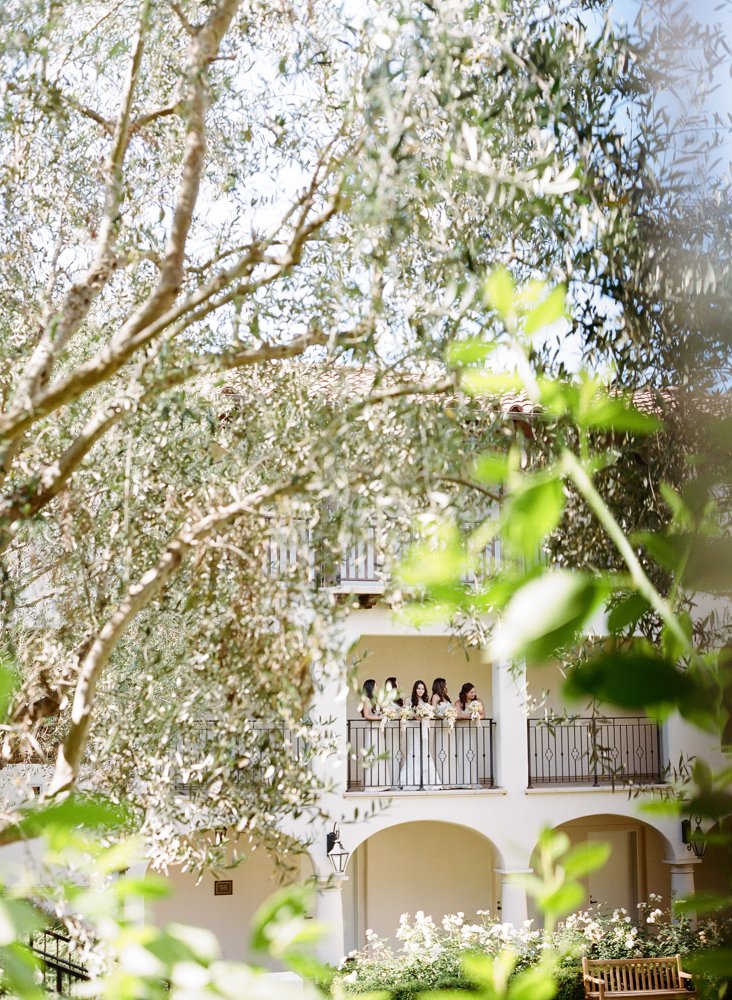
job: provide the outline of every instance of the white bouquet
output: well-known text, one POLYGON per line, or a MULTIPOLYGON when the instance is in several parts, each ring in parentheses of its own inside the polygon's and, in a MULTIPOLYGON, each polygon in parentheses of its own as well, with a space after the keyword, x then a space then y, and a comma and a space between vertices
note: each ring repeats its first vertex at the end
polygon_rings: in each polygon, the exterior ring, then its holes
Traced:
POLYGON ((452 730, 454 729, 455 723, 457 716, 457 709, 453 706, 448 706, 443 709, 442 715, 448 722, 449 729, 452 730))
POLYGON ((471 721, 475 722, 479 721, 483 712, 483 707, 481 702, 475 699, 466 706, 470 713, 470 717, 471 721))
POLYGON ((381 712, 380 729, 382 733, 385 731, 387 721, 395 721, 399 716, 399 707, 391 703, 381 706, 381 712))
POLYGON ((410 705, 405 705, 399 709, 399 718, 401 727, 404 728, 406 727, 406 723, 412 718, 412 709, 410 705))
POLYGON ((430 720, 435 717, 435 712, 432 706, 427 702, 419 701, 413 711, 415 718, 421 721, 430 720))

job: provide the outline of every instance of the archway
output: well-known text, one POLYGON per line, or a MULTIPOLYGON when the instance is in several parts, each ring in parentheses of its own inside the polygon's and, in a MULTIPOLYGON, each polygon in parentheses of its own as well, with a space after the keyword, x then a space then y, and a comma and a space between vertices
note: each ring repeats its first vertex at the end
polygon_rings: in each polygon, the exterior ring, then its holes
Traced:
POLYGON ((210 930, 219 941, 223 958, 227 960, 250 961, 273 968, 282 968, 261 953, 252 954, 249 947, 252 919, 259 906, 283 884, 301 883, 312 877, 313 871, 309 856, 305 853, 292 860, 295 867, 291 877, 284 878, 269 856, 262 848, 251 852, 247 858, 235 867, 214 875, 207 871, 200 877, 195 873, 172 869, 167 876, 171 894, 153 904, 154 920, 160 925, 170 922, 186 923, 210 930), (225 886, 226 894, 220 894, 221 886, 215 886, 220 881, 230 882, 231 886, 225 886))
POLYGON ((394 944, 401 914, 424 911, 439 925, 445 914, 463 911, 467 920, 477 920, 479 910, 494 911, 497 897, 494 870, 497 866, 495 848, 485 837, 464 826, 436 821, 416 821, 391 826, 374 834, 359 845, 350 858, 343 895, 346 952, 364 946, 366 930, 370 929, 394 944))
MULTIPOLYGON (((587 893, 586 906, 595 904, 604 912, 612 913, 615 908, 624 907, 632 920, 636 920, 638 904, 647 900, 651 892, 661 896, 665 906, 670 905, 671 881, 669 866, 665 862, 670 854, 670 846, 664 836, 651 825, 631 817, 609 814, 599 814, 580 817, 559 825, 555 828, 566 833, 572 845, 594 840, 608 842, 611 848, 611 855, 605 866, 583 879, 587 893)), ((529 916, 540 923, 540 916, 529 900, 529 916)), ((535 867, 535 855, 532 855, 532 867, 535 867)))

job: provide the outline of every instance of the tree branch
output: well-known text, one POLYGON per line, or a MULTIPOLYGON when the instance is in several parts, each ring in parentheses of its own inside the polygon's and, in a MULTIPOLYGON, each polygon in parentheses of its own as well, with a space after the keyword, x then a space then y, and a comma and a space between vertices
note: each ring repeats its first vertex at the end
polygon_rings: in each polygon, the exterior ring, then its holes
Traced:
POLYGON ((112 246, 118 230, 122 188, 122 167, 129 140, 129 125, 133 100, 144 50, 150 4, 150 0, 142 0, 138 20, 138 28, 111 146, 104 169, 105 177, 104 205, 94 257, 91 265, 81 280, 72 285, 60 310, 46 322, 45 332, 30 359, 18 386, 15 399, 21 408, 28 406, 49 377, 52 364, 86 317, 93 302, 107 283, 117 265, 112 246))
MULTIPOLYGON (((146 343, 149 338, 137 339, 138 334, 169 310, 179 291, 182 278, 186 242, 192 219, 205 160, 205 113, 208 102, 206 70, 215 56, 241 0, 220 0, 205 23, 196 32, 189 49, 186 74, 187 86, 183 103, 188 108, 187 129, 181 174, 171 230, 156 286, 100 354, 49 390, 36 394, 32 392, 48 362, 57 353, 60 334, 52 326, 42 357, 30 359, 33 378, 24 379, 24 392, 18 394, 18 405, 0 421, 0 434, 9 439, 19 436, 34 422, 63 404, 79 397, 84 391, 118 371, 141 343, 146 343)), ((74 325, 74 330, 87 313, 93 299, 100 289, 88 282, 77 286, 82 315, 74 325)), ((122 155, 127 142, 131 101, 131 92, 125 113, 120 117, 119 142, 115 144, 112 160, 122 155)), ((68 323, 68 302, 61 319, 68 323)), ((147 12, 150 0, 143 0, 143 11, 147 12)), ((130 76, 133 83, 137 72, 135 67, 130 76)))
POLYGON ((65 794, 76 783, 87 743, 96 688, 102 672, 127 628, 137 615, 154 600, 194 547, 275 497, 290 495, 304 488, 318 469, 322 453, 330 450, 357 413, 374 404, 408 395, 435 394, 454 387, 454 379, 450 377, 433 384, 406 383, 375 393, 356 401, 337 416, 325 430, 314 447, 306 470, 284 482, 260 489, 233 503, 216 509, 196 522, 187 521, 166 547, 156 565, 129 587, 125 597, 91 644, 81 665, 72 706, 70 727, 65 740, 59 749, 55 772, 48 793, 50 797, 65 794))
POLYGON ((196 522, 188 522, 167 545, 156 566, 145 573, 138 582, 130 586, 125 597, 95 639, 82 663, 77 682, 71 713, 71 725, 64 742, 59 748, 55 771, 48 794, 51 798, 69 790, 76 782, 87 743, 96 686, 103 670, 125 631, 137 614, 150 604, 176 572, 191 549, 263 503, 301 488, 305 480, 301 477, 294 477, 290 481, 259 490, 238 501, 215 510, 196 522))
MULTIPOLYGON (((69 447, 55 460, 46 464, 25 486, 0 500, 0 553, 5 551, 15 535, 13 528, 19 521, 31 518, 50 502, 62 489, 99 439, 114 425, 163 392, 192 380, 208 371, 223 371, 297 357, 311 347, 326 344, 329 339, 326 334, 316 331, 297 338, 287 344, 248 349, 231 350, 217 355, 205 355, 183 367, 172 371, 152 386, 111 399, 98 409, 87 422, 69 447)), ((340 336, 350 343, 354 338, 353 331, 340 336)))

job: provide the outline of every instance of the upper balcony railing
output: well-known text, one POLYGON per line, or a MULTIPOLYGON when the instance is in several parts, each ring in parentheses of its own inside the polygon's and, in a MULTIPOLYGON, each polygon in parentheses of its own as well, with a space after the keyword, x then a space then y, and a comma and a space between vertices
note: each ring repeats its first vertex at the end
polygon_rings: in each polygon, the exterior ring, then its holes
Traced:
MULTIPOLYGON (((303 568, 308 579, 337 590, 353 593, 383 593, 387 580, 386 563, 398 560, 406 551, 406 544, 392 544, 389 559, 385 559, 386 542, 384 533, 373 524, 364 526, 359 534, 346 549, 342 558, 331 573, 321 571, 317 545, 310 527, 304 522, 284 524, 282 532, 276 532, 268 539, 265 559, 266 569, 272 576, 285 576, 303 568)), ((462 576, 465 586, 475 586, 489 575, 500 562, 499 539, 495 539, 480 552, 475 568, 462 576)))
POLYGON ((348 721, 348 777, 347 786, 349 791, 433 791, 463 788, 485 789, 494 787, 494 742, 495 722, 491 719, 475 721, 456 720, 453 727, 445 720, 404 721, 375 721, 358 719, 348 721))
POLYGON ((251 724, 251 738, 246 740, 235 733, 229 732, 218 721, 209 719, 194 723, 179 738, 178 773, 191 771, 191 775, 186 774, 186 781, 181 776, 174 784, 175 793, 189 797, 206 796, 209 779, 201 779, 200 774, 205 771, 207 755, 215 748, 218 755, 222 752, 231 761, 231 778, 235 783, 245 774, 254 774, 260 783, 267 784, 273 780, 272 760, 283 753, 295 760, 302 760, 309 754, 304 738, 280 723, 257 721, 251 724), (180 762, 182 756, 195 763, 195 767, 184 768, 180 762))
POLYGON ((661 737, 658 725, 645 718, 603 718, 597 717, 566 720, 527 719, 529 771, 529 787, 562 784, 588 785, 593 786, 621 784, 655 784, 664 782, 661 751, 661 737))

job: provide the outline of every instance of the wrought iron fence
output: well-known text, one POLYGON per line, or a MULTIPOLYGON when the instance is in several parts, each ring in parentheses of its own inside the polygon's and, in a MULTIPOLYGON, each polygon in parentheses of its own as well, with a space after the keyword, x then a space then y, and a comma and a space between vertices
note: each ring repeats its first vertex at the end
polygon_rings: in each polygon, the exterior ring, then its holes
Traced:
POLYGON ((621 718, 594 718, 556 719, 527 719, 529 773, 528 787, 551 784, 584 784, 596 787, 602 784, 629 783, 662 783, 663 775, 659 726, 643 717, 621 718))
POLYGON ((244 772, 253 772, 260 783, 268 783, 274 779, 273 756, 284 753, 298 761, 306 758, 309 752, 308 740, 298 733, 276 723, 256 722, 250 726, 254 738, 246 740, 238 733, 229 731, 217 720, 205 720, 191 725, 179 739, 178 756, 194 764, 185 770, 194 772, 188 779, 175 782, 174 789, 177 794, 193 797, 205 793, 207 782, 204 778, 196 779, 193 774, 205 774, 206 757, 216 747, 218 752, 223 745, 224 754, 231 762, 231 776, 233 781, 243 780, 244 772))
POLYGON ((71 996, 76 984, 90 979, 87 967, 75 958, 74 942, 69 936, 47 929, 32 936, 29 942, 31 949, 43 962, 43 985, 46 990, 65 996, 71 996))
POLYGON ((347 784, 350 791, 394 790, 415 791, 455 788, 494 788, 494 720, 487 719, 476 722, 457 720, 453 728, 444 720, 408 721, 404 723, 363 720, 348 720, 348 741, 349 747, 347 784))
MULTIPOLYGON (((384 558, 386 546, 386 533, 375 524, 365 524, 347 547, 342 559, 331 572, 324 572, 318 552, 318 546, 312 531, 304 521, 273 525, 273 532, 266 542, 265 570, 269 575, 283 577, 294 574, 298 568, 306 568, 307 579, 318 581, 320 585, 343 588, 352 585, 361 590, 368 584, 380 592, 385 587, 384 558)), ((478 555, 474 568, 462 575, 462 583, 472 588, 485 580, 500 562, 500 548, 498 539, 494 537, 478 555)), ((389 543, 391 559, 398 560, 405 552, 410 540, 389 543)))

